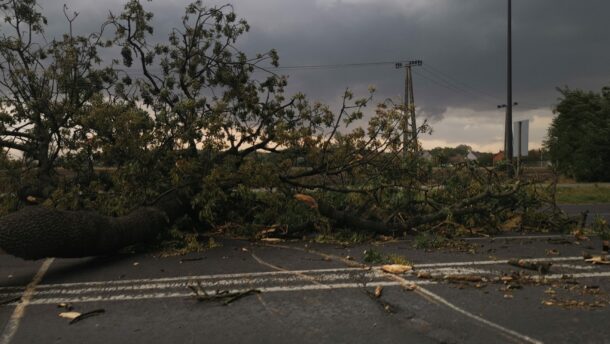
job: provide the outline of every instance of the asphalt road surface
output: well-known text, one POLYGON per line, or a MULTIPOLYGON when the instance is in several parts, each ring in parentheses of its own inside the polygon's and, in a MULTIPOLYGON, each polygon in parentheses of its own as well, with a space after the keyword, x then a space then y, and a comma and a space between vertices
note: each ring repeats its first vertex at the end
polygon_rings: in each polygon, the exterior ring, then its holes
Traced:
POLYGON ((51 259, 29 262, 0 254, 0 344, 17 343, 414 343, 610 343, 610 266, 587 263, 582 254, 601 255, 602 243, 594 238, 578 241, 571 237, 514 235, 497 238, 471 238, 452 249, 431 250, 415 249, 413 241, 395 241, 350 247, 302 242, 267 244, 222 239, 220 247, 181 257, 161 258, 144 254, 127 254, 85 259, 51 259), (378 264, 364 264, 364 250, 373 250, 382 256, 408 260, 415 269, 401 274, 386 273, 378 264), (69 304, 77 313, 98 312, 73 324, 58 315, 66 310, 60 304, 69 304), (510 265, 507 260, 520 258, 531 264, 551 264, 547 274, 510 265), (377 298, 373 292, 381 287, 381 295, 377 298))

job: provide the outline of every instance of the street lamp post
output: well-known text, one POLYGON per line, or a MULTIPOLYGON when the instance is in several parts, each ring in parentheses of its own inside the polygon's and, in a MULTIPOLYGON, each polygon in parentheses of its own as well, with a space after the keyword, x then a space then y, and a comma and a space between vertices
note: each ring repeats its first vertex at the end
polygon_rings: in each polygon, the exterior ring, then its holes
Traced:
POLYGON ((506 106, 505 129, 505 156, 507 163, 507 173, 509 178, 513 176, 513 148, 512 125, 512 109, 513 105, 512 96, 512 0, 508 0, 508 33, 507 54, 508 52, 507 61, 507 101, 506 106))

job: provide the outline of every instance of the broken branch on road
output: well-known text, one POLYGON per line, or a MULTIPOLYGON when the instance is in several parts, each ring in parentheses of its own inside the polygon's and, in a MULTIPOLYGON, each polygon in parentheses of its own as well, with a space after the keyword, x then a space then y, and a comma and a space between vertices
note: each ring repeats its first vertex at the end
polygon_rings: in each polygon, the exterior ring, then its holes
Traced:
POLYGON ((379 293, 377 288, 374 293, 365 288, 364 293, 368 296, 380 306, 386 313, 393 314, 396 312, 396 307, 389 303, 381 299, 381 291, 379 291, 379 293))
POLYGON ((541 274, 546 274, 550 271, 551 263, 547 262, 536 262, 528 261, 524 259, 511 259, 507 262, 510 265, 530 270, 537 271, 541 274))
POLYGON ((244 291, 233 292, 216 290, 214 294, 210 295, 202 288, 200 282, 195 285, 188 285, 188 288, 192 290, 196 299, 200 302, 209 301, 221 301, 224 306, 228 305, 246 296, 262 293, 257 289, 252 289, 244 291))

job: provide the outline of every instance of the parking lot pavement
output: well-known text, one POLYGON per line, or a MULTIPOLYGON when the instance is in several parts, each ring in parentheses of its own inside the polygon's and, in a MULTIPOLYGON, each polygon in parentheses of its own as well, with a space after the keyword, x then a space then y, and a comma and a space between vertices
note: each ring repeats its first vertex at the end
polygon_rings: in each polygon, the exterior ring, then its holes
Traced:
POLYGON ((609 315, 610 268, 606 265, 593 265, 584 261, 583 254, 600 255, 601 242, 595 239, 579 242, 570 237, 513 235, 500 238, 471 238, 455 249, 417 250, 411 241, 398 241, 351 246, 302 242, 287 242, 271 245, 224 239, 221 247, 181 257, 160 258, 142 254, 128 254, 86 259, 61 259, 27 262, 4 255, 0 257, 0 299, 9 302, 0 308, 1 343, 105 343, 109 342, 152 343, 178 342, 193 343, 283 342, 308 343, 389 343, 402 342, 427 343, 568 343, 578 342, 610 343, 609 315), (397 260, 408 260, 415 270, 399 275, 388 274, 377 265, 364 264, 364 250, 397 260), (78 312, 103 309, 104 313, 70 325, 68 320, 58 316, 64 309, 57 306, 67 302, 78 312), (511 258, 522 258, 531 263, 552 263, 546 275, 507 264, 511 258), (227 293, 245 293, 226 306, 220 301, 203 301, 196 299, 194 289, 203 298, 227 293), (379 299, 372 292, 383 287, 379 299))

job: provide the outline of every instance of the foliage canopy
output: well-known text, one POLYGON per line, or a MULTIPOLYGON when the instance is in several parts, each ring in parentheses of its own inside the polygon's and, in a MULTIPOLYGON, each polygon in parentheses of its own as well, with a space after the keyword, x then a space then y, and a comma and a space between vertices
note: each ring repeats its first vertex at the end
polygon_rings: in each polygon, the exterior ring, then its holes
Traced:
POLYGON ((565 88, 560 90, 562 97, 555 110, 556 115, 549 129, 545 146, 548 150, 552 161, 560 172, 581 181, 595 182, 600 181, 610 181, 610 87, 605 87, 601 93, 588 92, 565 88))

